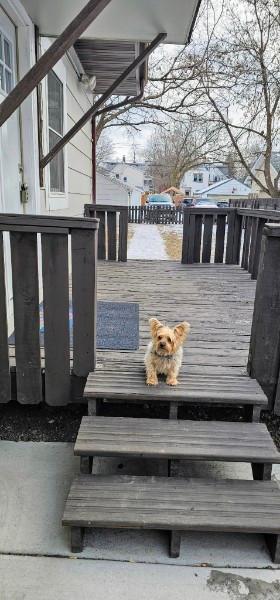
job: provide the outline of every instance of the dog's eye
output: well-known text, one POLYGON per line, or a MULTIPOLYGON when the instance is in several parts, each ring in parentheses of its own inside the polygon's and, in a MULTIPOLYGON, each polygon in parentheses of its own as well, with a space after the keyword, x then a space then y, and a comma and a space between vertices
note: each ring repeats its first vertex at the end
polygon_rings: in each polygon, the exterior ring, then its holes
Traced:
POLYGON ((158 339, 161 340, 163 336, 161 334, 160 336, 159 334, 158 339))
POLYGON ((168 343, 171 343, 171 339, 168 335, 167 339, 168 343))

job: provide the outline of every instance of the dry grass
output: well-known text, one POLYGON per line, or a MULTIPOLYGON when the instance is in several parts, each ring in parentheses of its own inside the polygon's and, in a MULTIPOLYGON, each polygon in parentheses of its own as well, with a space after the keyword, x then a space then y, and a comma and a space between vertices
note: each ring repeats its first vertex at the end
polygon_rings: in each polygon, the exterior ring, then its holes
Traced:
POLYGON ((171 229, 171 226, 159 226, 159 230, 162 238, 164 242, 165 246, 166 253, 168 254, 169 259, 174 260, 181 260, 182 244, 182 234, 177 230, 171 229))

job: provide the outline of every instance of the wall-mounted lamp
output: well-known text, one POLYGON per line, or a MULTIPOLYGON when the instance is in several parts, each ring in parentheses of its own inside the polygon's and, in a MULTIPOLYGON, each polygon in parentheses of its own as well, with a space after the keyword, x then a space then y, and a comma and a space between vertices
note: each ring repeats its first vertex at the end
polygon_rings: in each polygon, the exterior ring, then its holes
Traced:
POLYGON ((86 91, 91 92, 92 92, 95 90, 96 84, 96 76, 94 75, 90 77, 88 75, 84 73, 85 74, 80 74, 79 79, 79 80, 84 87, 85 87, 86 91))

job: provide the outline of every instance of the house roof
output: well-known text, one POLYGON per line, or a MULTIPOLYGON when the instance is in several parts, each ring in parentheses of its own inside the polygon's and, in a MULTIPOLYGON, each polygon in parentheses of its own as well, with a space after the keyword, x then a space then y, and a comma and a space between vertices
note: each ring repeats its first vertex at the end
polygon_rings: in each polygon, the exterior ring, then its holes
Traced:
POLYGON ((280 152, 272 152, 271 158, 271 162, 273 166, 277 172, 280 170, 280 152))
MULTIPOLYGON (((150 42, 159 32, 167 32, 166 43, 183 44, 189 41, 198 12, 200 4, 200 0, 151 0, 112 0, 89 27, 82 37, 103 40, 134 41, 150 42)), ((59 35, 86 4, 88 0, 20 0, 32 20, 39 28, 40 34, 52 37, 59 35)))
MULTIPOLYGON (((262 169, 264 158, 264 154, 262 153, 258 155, 258 156, 250 166, 251 170, 255 175, 258 170, 262 170, 262 169)), ((279 172, 280 168, 280 152, 273 151, 271 155, 271 164, 274 168, 277 173, 279 172)), ((251 182, 251 178, 249 174, 245 177, 244 182, 251 182)))
POLYGON ((229 195, 235 193, 238 195, 246 195, 251 192, 250 188, 243 183, 238 180, 234 178, 229 178, 213 184, 199 191, 199 195, 207 194, 212 191, 216 194, 224 195, 225 194, 229 195), (237 191, 231 191, 235 186, 237 191), (228 191, 226 190, 228 187, 228 191))
POLYGON ((101 167, 97 169, 97 173, 112 183, 112 182, 118 186, 124 189, 128 192, 130 192, 134 189, 132 187, 116 178, 111 172, 106 170, 101 167))
POLYGON ((180 193, 181 193, 181 190, 179 188, 172 186, 170 187, 169 188, 162 191, 162 193, 167 193, 171 191, 171 192, 180 193))

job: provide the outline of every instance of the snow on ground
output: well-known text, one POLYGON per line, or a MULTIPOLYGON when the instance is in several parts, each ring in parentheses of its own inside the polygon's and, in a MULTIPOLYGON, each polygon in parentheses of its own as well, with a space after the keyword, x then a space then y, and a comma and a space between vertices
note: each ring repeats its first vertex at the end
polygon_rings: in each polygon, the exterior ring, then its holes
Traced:
MULTIPOLYGON (((165 225, 135 224, 130 232, 130 238, 128 244, 128 259, 158 260, 181 260, 181 254, 183 231, 183 225, 177 225, 171 224, 165 225)), ((216 240, 216 225, 214 224, 212 233, 211 256, 211 263, 214 263, 216 240)), ((241 244, 241 250, 240 255, 242 255, 242 251, 244 239, 244 231, 242 231, 241 244)), ((227 226, 226 224, 225 237, 225 249, 227 242, 227 226)), ((203 244, 204 226, 203 224, 201 234, 201 239, 203 244)), ((201 248, 201 258, 202 256, 202 246, 201 248)))
POLYGON ((128 259, 158 260, 168 260, 168 256, 166 251, 164 242, 161 236, 157 225, 144 224, 135 225, 134 234, 128 245, 128 259))

